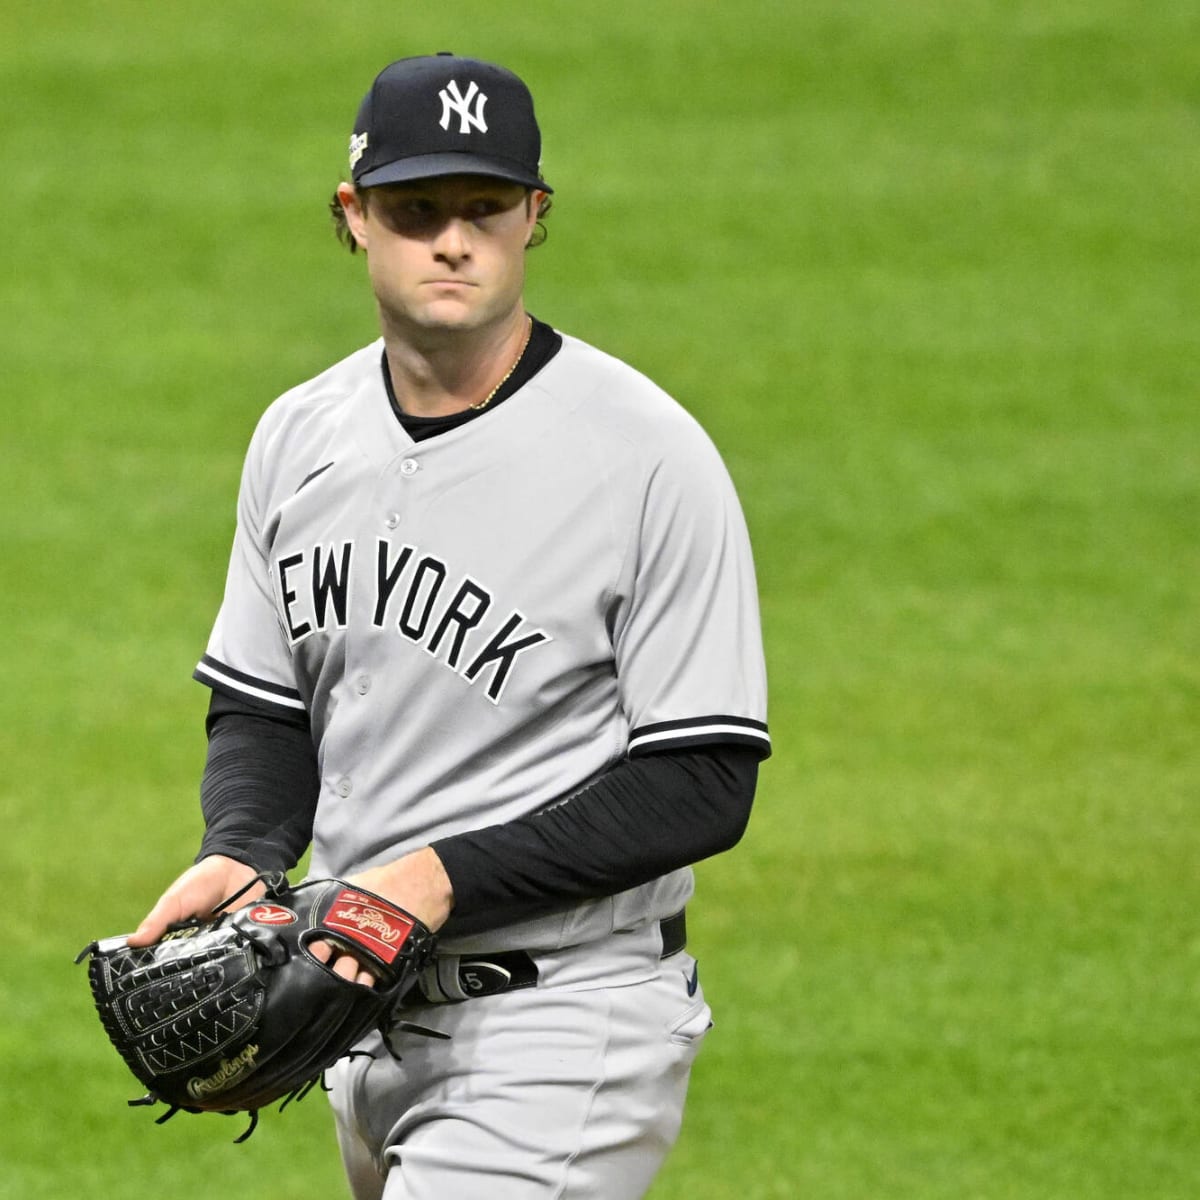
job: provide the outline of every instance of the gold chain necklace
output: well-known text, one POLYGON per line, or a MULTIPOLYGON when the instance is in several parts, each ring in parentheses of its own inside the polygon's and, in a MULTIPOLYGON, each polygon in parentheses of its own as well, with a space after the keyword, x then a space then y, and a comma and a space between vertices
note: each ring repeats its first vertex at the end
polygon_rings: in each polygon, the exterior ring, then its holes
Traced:
POLYGON ((481 401, 467 407, 471 410, 481 410, 487 407, 500 390, 508 381, 521 361, 530 340, 532 331, 532 318, 527 317, 527 329, 521 348, 516 358, 505 374, 488 395, 481 401))

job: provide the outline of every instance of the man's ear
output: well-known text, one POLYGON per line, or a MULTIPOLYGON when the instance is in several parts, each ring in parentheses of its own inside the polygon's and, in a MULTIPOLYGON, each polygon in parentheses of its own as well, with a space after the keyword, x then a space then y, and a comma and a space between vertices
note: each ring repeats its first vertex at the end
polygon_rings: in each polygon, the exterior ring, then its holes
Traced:
POLYGON ((351 183, 341 182, 338 187, 336 194, 345 214, 347 226, 357 245, 366 252, 368 245, 365 211, 358 193, 351 183))
POLYGON ((548 193, 537 189, 529 189, 526 200, 527 208, 528 228, 525 245, 527 249, 532 245, 542 204, 548 193))

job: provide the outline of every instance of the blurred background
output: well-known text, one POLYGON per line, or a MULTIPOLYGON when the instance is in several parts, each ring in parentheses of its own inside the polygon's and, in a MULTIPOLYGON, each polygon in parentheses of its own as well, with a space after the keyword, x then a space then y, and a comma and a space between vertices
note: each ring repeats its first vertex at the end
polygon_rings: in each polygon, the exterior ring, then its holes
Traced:
POLYGON ((702 865, 689 923, 718 1023, 697 1066, 685 1129, 653 1200, 1194 1198, 1200 1171, 1200 891, 1198 639, 1200 5, 1119 0, 787 0, 595 0, 532 5, 217 0, 186 6, 118 0, 6 0, 0 6, 0 143, 10 184, 0 331, 3 672, 0 706, 2 921, 0 1197, 326 1198, 344 1194, 325 1103, 315 1095, 232 1147, 241 1121, 179 1116, 161 1128, 124 1101, 140 1091, 102 1035, 75 953, 91 938, 127 930, 196 850, 206 690, 189 680, 220 599, 242 452, 259 413, 274 396, 376 336, 363 263, 336 246, 325 214, 360 96, 391 58, 446 49, 505 62, 536 94, 554 203, 547 244, 530 256, 530 310, 632 362, 680 399, 714 435, 738 484, 756 548, 768 652, 774 744, 749 832, 737 850, 702 865))

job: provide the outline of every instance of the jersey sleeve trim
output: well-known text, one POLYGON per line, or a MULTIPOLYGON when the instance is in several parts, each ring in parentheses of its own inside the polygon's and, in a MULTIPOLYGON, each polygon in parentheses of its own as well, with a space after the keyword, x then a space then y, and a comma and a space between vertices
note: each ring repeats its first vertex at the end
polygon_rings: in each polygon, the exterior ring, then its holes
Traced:
POLYGON ((685 748, 714 743, 734 743, 751 746, 759 750, 763 759, 771 754, 771 743, 766 724, 749 718, 724 715, 706 716, 655 723, 639 727, 631 732, 628 748, 630 757, 646 752, 685 748))
POLYGON ((274 704, 290 710, 306 711, 306 706, 297 689, 282 686, 237 670, 205 653, 193 673, 193 678, 202 683, 229 692, 274 704))

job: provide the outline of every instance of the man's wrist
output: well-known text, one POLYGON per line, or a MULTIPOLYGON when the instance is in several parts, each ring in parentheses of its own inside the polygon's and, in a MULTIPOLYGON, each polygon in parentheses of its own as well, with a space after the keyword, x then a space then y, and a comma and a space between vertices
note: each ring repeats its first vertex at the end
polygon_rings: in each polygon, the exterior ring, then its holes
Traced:
POLYGON ((440 858, 432 847, 425 847, 381 866, 356 873, 349 880, 390 900, 435 931, 445 923, 454 907, 453 886, 440 858))

